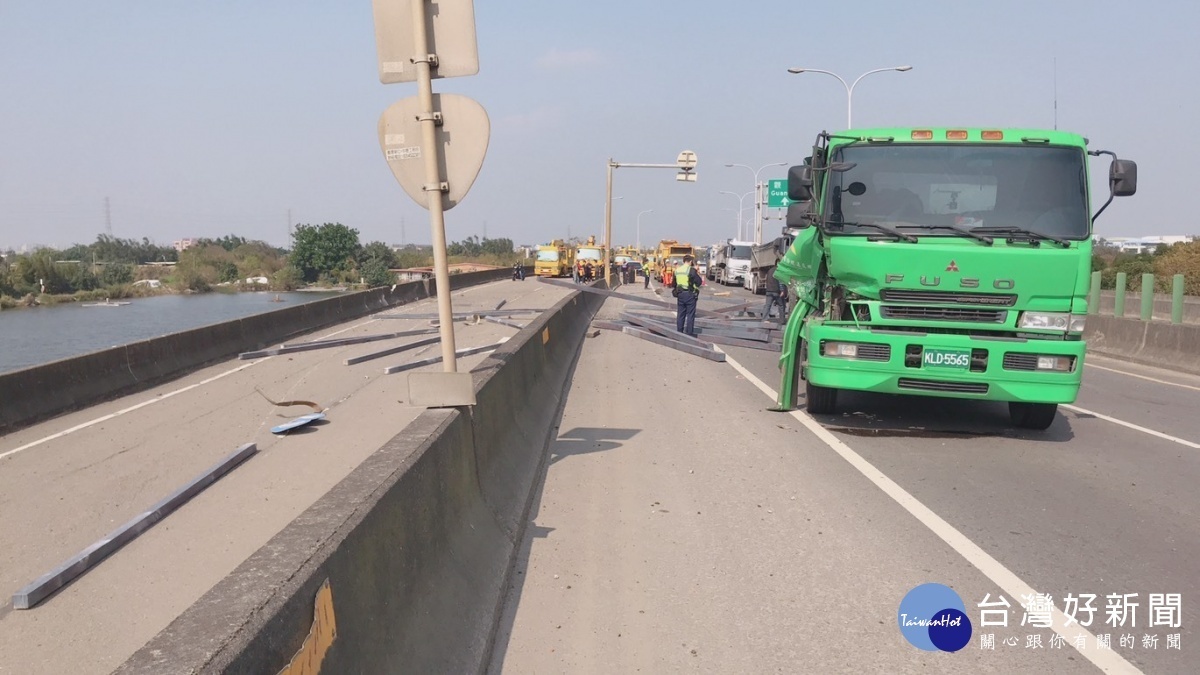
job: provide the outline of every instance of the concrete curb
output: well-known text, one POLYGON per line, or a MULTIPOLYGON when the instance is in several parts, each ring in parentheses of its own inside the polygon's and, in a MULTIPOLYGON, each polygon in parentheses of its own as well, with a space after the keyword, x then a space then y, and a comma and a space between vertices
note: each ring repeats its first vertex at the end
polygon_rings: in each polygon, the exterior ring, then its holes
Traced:
MULTIPOLYGON (((417 281, 339 296, 98 351, 0 375, 0 433, 6 433, 39 421, 145 389, 245 351, 260 349, 342 322, 435 295, 437 287, 433 281, 417 281)), ((508 268, 450 276, 452 290, 506 278, 512 273, 508 268)))
POLYGON ((1085 335, 1088 345, 1088 351, 1136 363, 1200 375, 1200 324, 1174 324, 1162 322, 1143 322, 1139 320, 1099 315, 1092 315, 1087 317, 1087 330, 1085 335))
POLYGON ((309 644, 305 642, 314 620, 314 599, 327 582, 332 594, 331 619, 336 616, 336 637, 317 654, 305 653, 326 672, 481 672, 488 662, 513 562, 523 537, 534 493, 567 391, 567 380, 590 322, 605 298, 576 291, 524 328, 473 372, 478 405, 468 410, 427 410, 125 662, 115 673, 276 673, 309 644))

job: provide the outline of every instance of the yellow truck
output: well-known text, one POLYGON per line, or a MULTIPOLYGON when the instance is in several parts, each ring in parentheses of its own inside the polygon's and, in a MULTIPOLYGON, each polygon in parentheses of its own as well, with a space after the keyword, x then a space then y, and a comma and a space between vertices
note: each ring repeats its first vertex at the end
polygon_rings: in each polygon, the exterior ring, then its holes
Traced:
POLYGON ((573 250, 563 240, 554 240, 550 244, 538 245, 534 267, 535 275, 545 277, 568 277, 572 275, 573 257, 573 250))
POLYGON ((657 264, 655 268, 656 278, 662 283, 666 285, 670 284, 674 268, 682 264, 684 255, 695 255, 694 247, 690 244, 680 242, 676 240, 661 240, 656 251, 657 264))
POLYGON ((595 236, 589 236, 587 242, 576 247, 575 252, 575 264, 579 272, 580 279, 585 276, 586 268, 587 263, 591 263, 593 267, 593 279, 604 277, 604 250, 602 246, 596 244, 595 240, 595 236))

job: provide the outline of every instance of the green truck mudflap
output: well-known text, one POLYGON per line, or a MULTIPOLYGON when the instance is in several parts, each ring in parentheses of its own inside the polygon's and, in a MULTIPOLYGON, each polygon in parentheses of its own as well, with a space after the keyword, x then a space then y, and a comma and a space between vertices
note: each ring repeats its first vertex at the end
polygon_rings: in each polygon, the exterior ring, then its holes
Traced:
POLYGON ((802 320, 789 322, 780 363, 783 375, 779 403, 782 408, 794 407, 801 380, 798 376, 799 355, 796 348, 803 331, 807 355, 806 379, 819 386, 841 389, 897 394, 1040 403, 1074 403, 1080 386, 1086 346, 1084 341, 993 339, 954 334, 906 334, 816 322, 807 323, 802 320), (857 357, 823 356, 822 346, 826 341, 856 344, 857 357), (1039 357, 1066 357, 1071 359, 1070 371, 1038 370, 1039 357))

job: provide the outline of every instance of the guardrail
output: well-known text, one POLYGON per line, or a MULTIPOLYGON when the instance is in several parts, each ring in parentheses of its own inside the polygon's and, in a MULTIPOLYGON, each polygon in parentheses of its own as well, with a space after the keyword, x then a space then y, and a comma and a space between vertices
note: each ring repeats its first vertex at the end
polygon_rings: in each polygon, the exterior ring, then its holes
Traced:
POLYGON ((1147 273, 1141 275, 1139 291, 1135 291, 1134 300, 1139 303, 1137 316, 1127 316, 1127 299, 1130 294, 1127 274, 1123 272, 1116 273, 1115 291, 1104 291, 1101 287, 1102 272, 1096 270, 1092 275, 1087 311, 1089 315, 1109 314, 1118 318, 1137 318, 1147 323, 1159 318, 1174 324, 1191 323, 1200 323, 1200 298, 1185 296, 1185 275, 1179 274, 1171 276, 1171 291, 1169 295, 1155 293, 1155 274, 1147 273))

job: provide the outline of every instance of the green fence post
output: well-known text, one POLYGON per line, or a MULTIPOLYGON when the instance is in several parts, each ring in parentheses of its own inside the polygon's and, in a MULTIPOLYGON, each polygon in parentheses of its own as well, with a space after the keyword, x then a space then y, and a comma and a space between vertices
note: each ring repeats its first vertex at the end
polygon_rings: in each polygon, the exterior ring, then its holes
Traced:
POLYGON ((1127 273, 1119 271, 1116 275, 1116 285, 1114 307, 1114 315, 1117 317, 1124 317, 1125 307, 1125 299, 1127 284, 1127 273))
POLYGON ((1173 275, 1172 286, 1172 301, 1171 320, 1173 324, 1181 324, 1183 319, 1184 299, 1184 275, 1180 274, 1173 275))
POLYGON ((1101 271, 1093 271, 1091 279, 1091 286, 1088 301, 1087 313, 1091 315, 1099 314, 1099 310, 1101 291, 1101 271))
POLYGON ((1141 294, 1141 320, 1145 322, 1151 321, 1153 316, 1154 294, 1154 275, 1151 273, 1143 273, 1142 277, 1141 294))

